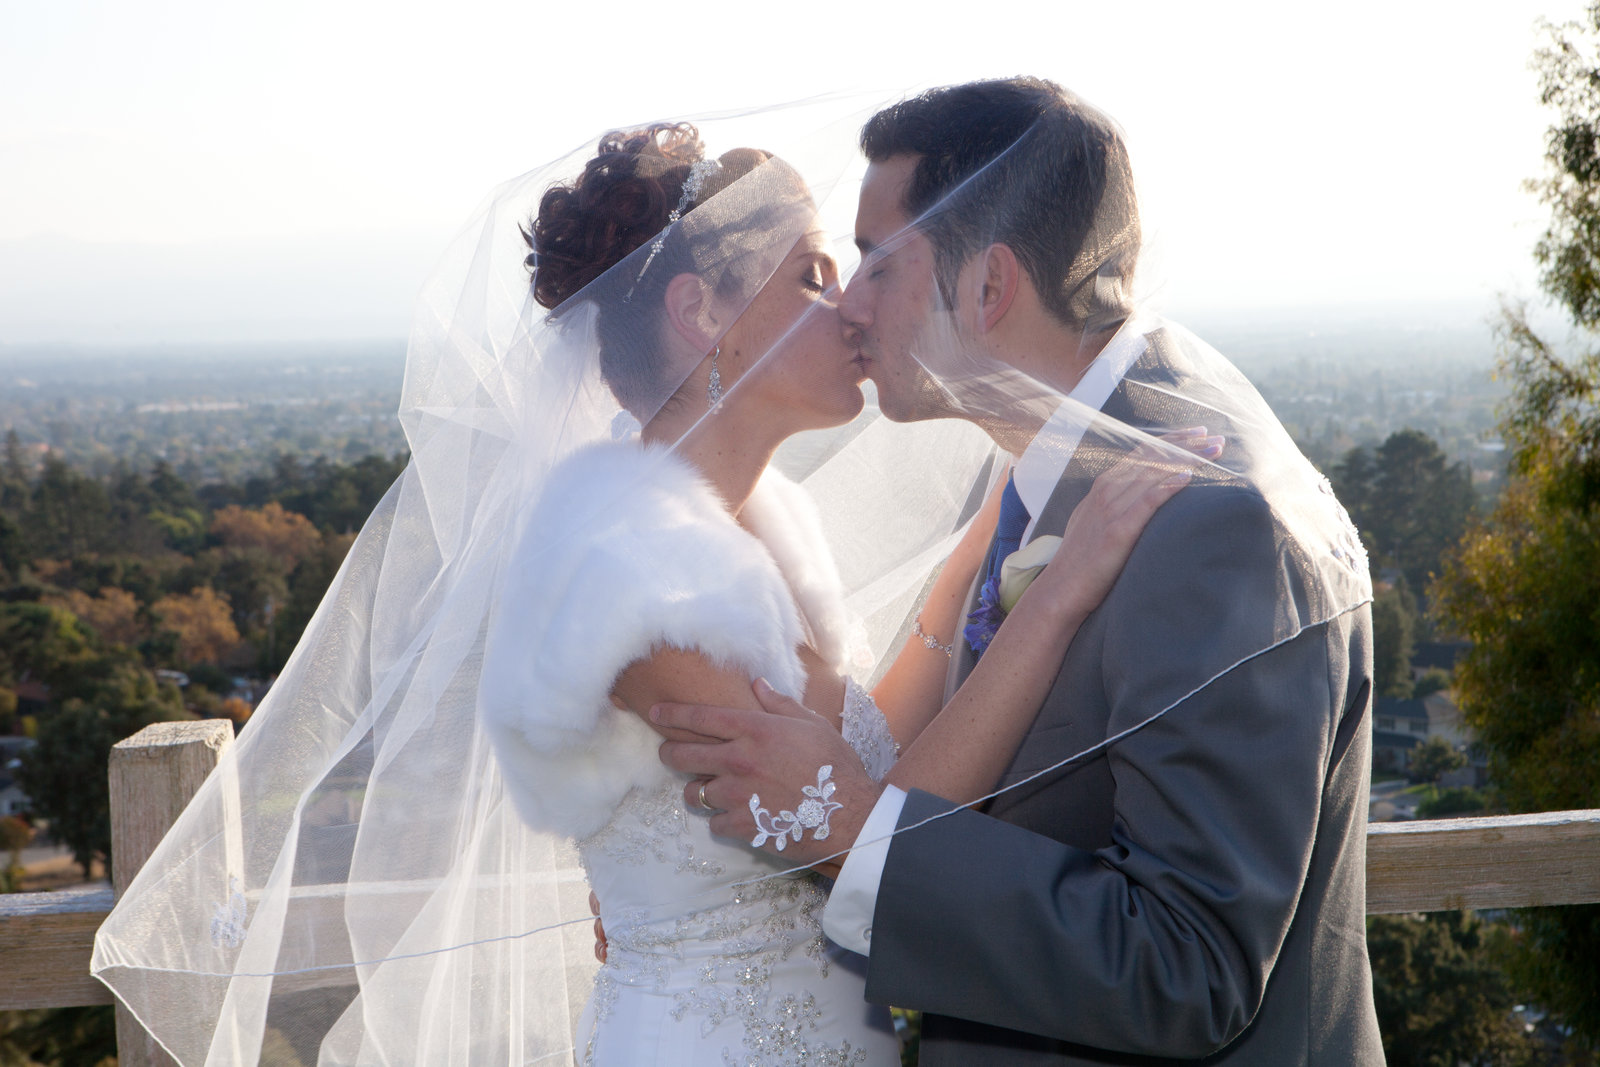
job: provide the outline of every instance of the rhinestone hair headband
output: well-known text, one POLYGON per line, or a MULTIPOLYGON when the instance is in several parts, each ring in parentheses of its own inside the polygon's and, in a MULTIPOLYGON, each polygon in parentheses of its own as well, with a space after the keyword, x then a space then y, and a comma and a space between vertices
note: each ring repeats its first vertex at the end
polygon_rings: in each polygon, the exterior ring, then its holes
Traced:
POLYGON ((656 256, 662 250, 668 229, 679 221, 692 203, 699 197, 709 176, 720 168, 720 163, 713 159, 703 159, 692 164, 684 183, 681 196, 677 205, 669 214, 668 223, 653 240, 650 250, 639 272, 624 299, 628 300, 656 256))

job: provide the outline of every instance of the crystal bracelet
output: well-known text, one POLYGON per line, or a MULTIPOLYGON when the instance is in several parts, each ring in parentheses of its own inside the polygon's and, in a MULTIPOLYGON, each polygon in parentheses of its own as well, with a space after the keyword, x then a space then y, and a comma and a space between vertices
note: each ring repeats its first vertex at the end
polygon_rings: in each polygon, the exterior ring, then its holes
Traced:
POLYGON ((914 618, 914 633, 928 649, 942 652, 948 658, 953 657, 953 643, 949 645, 940 643, 935 637, 925 632, 921 627, 920 614, 914 618))

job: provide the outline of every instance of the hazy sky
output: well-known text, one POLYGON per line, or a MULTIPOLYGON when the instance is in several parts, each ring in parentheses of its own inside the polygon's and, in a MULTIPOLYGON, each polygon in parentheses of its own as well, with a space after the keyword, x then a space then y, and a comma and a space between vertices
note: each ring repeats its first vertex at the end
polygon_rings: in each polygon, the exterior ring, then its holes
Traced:
POLYGON ((1214 2, 1031 2, 838 4, 490 2, 141 0, 137 3, 0 0, 0 341, 151 341, 238 337, 403 336, 412 298, 447 239, 492 185, 570 149, 609 126, 789 100, 841 88, 905 89, 998 74, 1035 73, 1056 79, 1113 114, 1128 131, 1172 312, 1354 303, 1492 305, 1497 293, 1532 294, 1529 252, 1545 212, 1520 184, 1540 171, 1545 115, 1528 64, 1540 15, 1559 21, 1580 13, 1574 0, 1499 0, 1322 4, 1214 2))

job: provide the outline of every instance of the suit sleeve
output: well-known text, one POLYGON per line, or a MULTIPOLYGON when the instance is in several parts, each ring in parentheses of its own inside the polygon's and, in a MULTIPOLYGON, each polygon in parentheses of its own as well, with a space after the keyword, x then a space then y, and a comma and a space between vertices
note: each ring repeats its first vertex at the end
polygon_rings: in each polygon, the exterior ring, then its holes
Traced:
MULTIPOLYGON (((1151 524, 1106 604, 1101 674, 1110 711, 1108 736, 1140 723, 1172 702, 1167 693, 1199 689, 1104 752, 1115 788, 1110 844, 1090 851, 963 809, 899 834, 890 848, 874 918, 867 998, 1105 1049, 1168 1057, 1201 1057, 1237 1037, 1255 1014, 1307 877, 1331 745, 1345 682, 1331 664, 1328 624, 1308 625, 1291 638, 1271 641, 1272 614, 1288 592, 1276 528, 1264 503, 1248 491, 1193 492, 1187 506, 1151 524), (1213 661, 1236 665, 1207 682, 1213 661), (1195 679, 1186 689, 1171 689, 1187 670, 1195 679)), ((940 798, 913 792, 900 818, 902 830, 951 808, 940 798)))

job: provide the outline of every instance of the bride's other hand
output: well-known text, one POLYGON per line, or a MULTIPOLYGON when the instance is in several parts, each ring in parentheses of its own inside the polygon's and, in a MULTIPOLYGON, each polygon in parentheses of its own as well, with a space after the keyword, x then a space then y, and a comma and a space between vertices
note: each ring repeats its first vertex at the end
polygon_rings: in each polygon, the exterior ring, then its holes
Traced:
POLYGON ((607 960, 608 944, 600 914, 600 903, 596 894, 591 890, 589 894, 589 904, 592 914, 596 916, 593 926, 596 939, 594 949, 595 956, 603 965, 607 960))

